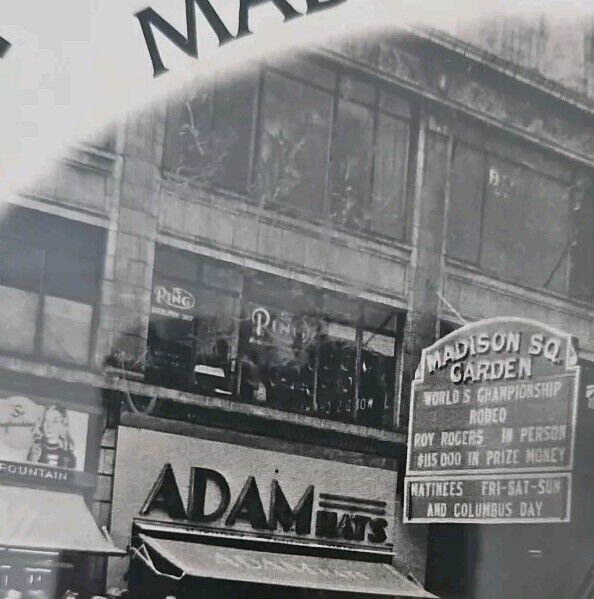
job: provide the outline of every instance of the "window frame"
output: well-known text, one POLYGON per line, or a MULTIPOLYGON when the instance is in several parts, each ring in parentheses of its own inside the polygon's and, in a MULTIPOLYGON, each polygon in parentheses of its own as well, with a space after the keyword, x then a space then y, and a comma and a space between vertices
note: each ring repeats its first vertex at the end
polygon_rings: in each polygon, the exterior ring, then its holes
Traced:
MULTIPOLYGON (((166 280, 170 282, 177 283, 185 287, 190 287, 194 290, 205 290, 209 292, 220 293, 234 298, 241 309, 244 280, 242 271, 234 265, 229 266, 240 273, 241 283, 236 290, 224 289, 219 286, 210 284, 204 281, 204 263, 209 260, 214 264, 227 264, 196 253, 177 249, 165 244, 157 243, 155 249, 155 260, 153 271, 151 293, 151 308, 149 312, 149 322, 147 336, 147 357, 151 350, 149 346, 150 329, 153 316, 152 307, 155 280, 166 280), (157 270, 157 253, 160 249, 173 254, 185 254, 185 258, 194 262, 195 278, 191 280, 180 275, 176 271, 164 273, 157 270)), ((191 320, 192 335, 191 348, 191 355, 195 358, 197 343, 194 335, 198 313, 191 320)), ((238 352, 236 348, 235 355, 230 357, 230 362, 237 362, 238 352)), ((159 367, 151 367, 153 374, 162 372, 159 367)), ((239 321, 236 325, 236 336, 239 337, 239 321)), ((230 343, 229 354, 231 354, 234 346, 230 343)), ((189 380, 193 376, 193 372, 187 373, 189 380)), ((239 348, 239 339, 236 339, 235 346, 239 348)), ((164 317, 158 317, 163 320, 168 320, 164 317)), ((235 382, 231 380, 234 389, 235 382)), ((178 371, 173 374, 180 374, 178 371)))
MULTIPOLYGON (((418 135, 418 128, 415 124, 418 118, 417 110, 410 94, 394 85, 352 67, 336 63, 315 55, 299 56, 298 62, 326 69, 332 72, 334 80, 333 85, 325 86, 292 70, 290 61, 284 69, 282 63, 263 62, 254 72, 253 93, 253 110, 250 137, 247 150, 247 187, 240 191, 231 185, 227 186, 215 181, 204 181, 205 185, 222 193, 242 199, 251 204, 260 205, 261 200, 255 192, 256 187, 264 112, 266 73, 270 72, 330 96, 330 124, 325 157, 327 166, 325 175, 323 195, 320 199, 321 211, 309 214, 306 208, 282 203, 266 204, 273 211, 318 224, 322 221, 327 226, 351 234, 393 245, 406 244, 410 241, 410 226, 411 204, 413 197, 410 182, 415 144, 414 137, 418 135), (385 116, 407 125, 407 138, 404 144, 405 159, 401 189, 402 198, 397 199, 398 205, 402 205, 402 225, 391 235, 375 231, 369 218, 365 226, 341 226, 333 221, 330 215, 330 207, 332 188, 333 151, 341 98, 341 83, 346 78, 353 78, 361 81, 373 89, 373 104, 367 104, 354 98, 345 100, 368 108, 372 111, 373 125, 368 192, 364 198, 357 198, 361 203, 363 213, 371 209, 376 193, 376 179, 379 126, 380 117, 385 116), (409 106, 409 117, 382 106, 381 99, 384 94, 396 96, 409 106)), ((217 110, 216 94, 220 83, 217 79, 207 91, 213 96, 209 102, 209 120, 212 127, 217 110)), ((162 164, 163 178, 171 177, 175 173, 167 164, 167 142, 169 138, 166 132, 162 164)), ((169 102, 167 110, 166 127, 170 126, 169 113, 177 102, 169 102)))
MULTIPOLYGON (((558 171, 565 170, 567 174, 565 178, 546 171, 545 163, 553 160, 553 155, 541 148, 531 147, 522 141, 495 134, 490 136, 483 128, 475 126, 471 133, 465 132, 452 134, 454 148, 449 161, 447 172, 450 184, 448 186, 451 194, 451 185, 454 175, 455 150, 458 143, 462 144, 476 152, 481 154, 484 162, 480 203, 480 214, 478 248, 475 260, 468 260, 449 255, 446 245, 446 255, 448 262, 459 264, 484 273, 502 283, 525 286, 522 282, 499 276, 491 270, 486 270, 482 263, 485 234, 485 212, 487 199, 489 164, 494 159, 520 169, 524 173, 530 173, 546 180, 555 182, 569 187, 575 175, 575 166, 555 155, 554 159, 563 161, 558 171), (529 159, 522 161, 518 155, 519 147, 527 149, 534 160, 529 159), (507 147, 514 150, 508 156, 504 152, 507 147), (536 161, 540 164, 531 164, 536 161)), ((569 280, 571 257, 571 232, 568 219, 568 236, 566 240, 564 253, 556 264, 555 270, 549 275, 549 279, 537 287, 530 286, 531 289, 537 289, 565 297, 570 297, 569 280), (564 287, 563 291, 557 291, 549 286, 564 261, 566 263, 563 273, 564 287)), ((567 204, 567 217, 571 215, 571 205, 567 204)), ((447 217, 449 230, 450 212, 447 217)), ((448 200, 451 207, 452 198, 448 200)))
MULTIPOLYGON (((157 244, 157 248, 179 252, 194 260, 197 266, 197 275, 194 285, 200 288, 216 289, 203 280, 200 274, 203 268, 203 261, 224 265, 236 270, 241 284, 236 291, 227 292, 239 301, 238 321, 235 326, 238 337, 236 346, 230 346, 228 357, 230 368, 229 382, 231 393, 228 400, 242 404, 252 404, 242 396, 242 359, 252 348, 242 331, 242 323, 249 311, 249 306, 257 304, 276 312, 286 311, 297 317, 303 316, 317 322, 315 340, 309 349, 314 367, 312 375, 312 393, 310 409, 290 409, 267 402, 260 407, 268 409, 314 417, 319 420, 327 420, 379 430, 394 431, 394 417, 398 402, 398 373, 397 360, 401 351, 406 315, 404 309, 376 302, 371 302, 352 296, 301 283, 286 277, 265 274, 241 265, 227 263, 196 252, 174 248, 165 244, 157 244), (324 414, 319 407, 319 371, 324 323, 333 323, 353 329, 355 348, 352 397, 348 398, 351 408, 347 419, 324 414), (380 416, 375 423, 362 422, 358 415, 359 391, 362 378, 362 354, 366 350, 377 353, 370 344, 375 335, 388 336, 393 342, 393 356, 386 356, 391 369, 391 375, 387 373, 387 382, 388 401, 374 413, 380 416), (295 285, 298 291, 306 296, 303 312, 293 305, 283 305, 283 301, 275 302, 274 285, 282 286, 289 282, 295 285), (326 294, 337 300, 337 308, 343 301, 351 307, 351 311, 342 318, 329 307, 324 307, 326 294), (250 293, 250 279, 252 277, 267 277, 262 286, 250 293)), ((153 374, 157 385, 200 394, 197 383, 181 381, 183 377, 179 377, 172 383, 158 373, 168 373, 165 367, 155 367, 153 374)), ((182 285, 189 285, 190 281, 169 271, 166 278, 172 282, 177 281, 182 285)), ((157 272, 157 259, 153 275, 163 278, 163 273, 157 272)), ((189 372, 186 380, 190 381, 193 373, 189 372)))
MULTIPOLYGON (((0 349, 0 355, 31 359, 40 362, 89 370, 93 369, 96 348, 100 315, 102 282, 106 256, 105 252, 107 236, 103 228, 67 218, 50 215, 53 220, 59 218, 67 231, 69 226, 82 224, 88 227, 93 227, 101 238, 97 245, 97 254, 90 253, 85 257, 93 259, 95 267, 95 274, 96 288, 92 303, 78 302, 91 307, 91 313, 87 360, 83 362, 62 359, 43 352, 43 337, 46 332, 45 325, 45 304, 47 296, 70 301, 79 301, 71 298, 48 293, 46 282, 48 276, 47 269, 47 252, 66 252, 63 246, 39 243, 39 239, 24 240, 17 236, 0 234, 0 242, 14 240, 26 247, 37 250, 41 253, 41 264, 37 289, 29 292, 37 294, 37 309, 33 342, 33 349, 30 353, 14 350, 0 349)), ((16 207, 15 210, 31 219, 36 227, 46 215, 35 210, 16 207)), ((14 289, 21 289, 18 287, 10 287, 14 289)))

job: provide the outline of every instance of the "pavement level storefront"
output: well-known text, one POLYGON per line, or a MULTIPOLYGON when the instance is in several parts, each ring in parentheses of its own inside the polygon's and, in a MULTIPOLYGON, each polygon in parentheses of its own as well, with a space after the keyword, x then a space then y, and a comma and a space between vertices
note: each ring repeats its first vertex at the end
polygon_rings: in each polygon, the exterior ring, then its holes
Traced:
POLYGON ((264 442, 254 437, 248 445, 191 436, 190 425, 184 426, 184 435, 171 431, 171 423, 153 418, 156 430, 133 426, 134 417, 127 417, 119 428, 113 499, 112 533, 118 547, 129 550, 129 560, 112 560, 109 571, 109 584, 120 586, 126 580, 131 596, 178 597, 236 596, 249 597, 322 597, 336 593, 366 596, 433 597, 415 579, 393 566, 395 528, 403 525, 396 521, 396 471, 335 461, 264 448, 264 442))

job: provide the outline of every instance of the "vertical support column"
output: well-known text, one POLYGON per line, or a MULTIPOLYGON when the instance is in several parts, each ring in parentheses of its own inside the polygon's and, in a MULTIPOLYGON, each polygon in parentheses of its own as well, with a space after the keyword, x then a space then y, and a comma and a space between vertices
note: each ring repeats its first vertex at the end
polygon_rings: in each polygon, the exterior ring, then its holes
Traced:
MULTIPOLYGON (((414 181, 414 206, 411 236, 413 248, 409 273, 409 295, 408 310, 404 324, 402 347, 398 354, 396 367, 398 404, 393 417, 396 428, 404 428, 408 422, 411 383, 420 360, 422 349, 434 342, 445 267, 444 250, 446 226, 446 203, 451 145, 446 128, 440 126, 423 110, 421 115, 414 181)), ((401 570, 412 573, 420 582, 425 580, 425 572, 428 526, 408 524, 398 529, 397 536, 394 541, 395 553, 394 562, 401 570)), ((405 459, 403 455, 399 462, 398 485, 398 496, 402 497, 405 459)), ((400 501, 396 507, 396 521, 403 521, 403 505, 400 501)))
POLYGON ((106 363, 143 376, 150 309, 152 276, 159 211, 160 187, 160 168, 163 149, 164 127, 162 111, 153 110, 130 118, 120 127, 117 150, 119 157, 116 175, 119 179, 119 186, 115 196, 109 232, 96 360, 99 366, 106 363))
POLYGON ((405 427, 408 421, 411 384, 420 359, 422 349, 435 341, 436 327, 439 310, 439 296, 443 287, 444 267, 444 246, 447 185, 451 147, 446 130, 425 113, 421 118, 414 197, 414 209, 412 231, 413 252, 411 259, 409 286, 409 304, 404 330, 403 345, 398 366, 399 381, 398 408, 395 414, 395 424, 397 428, 405 427))

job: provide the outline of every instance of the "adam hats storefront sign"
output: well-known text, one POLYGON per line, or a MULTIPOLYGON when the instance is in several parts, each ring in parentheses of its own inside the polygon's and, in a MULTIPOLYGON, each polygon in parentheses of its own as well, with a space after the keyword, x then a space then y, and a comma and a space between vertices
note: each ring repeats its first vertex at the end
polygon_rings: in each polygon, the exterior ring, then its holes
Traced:
POLYGON ((118 448, 114 489, 112 534, 121 547, 128 542, 133 520, 144 526, 154 525, 230 535, 258 537, 293 543, 341 546, 348 548, 390 554, 392 549, 395 500, 396 472, 334 462, 129 427, 121 427, 118 437, 118 448))
POLYGON ((559 521, 569 519, 569 494, 570 488, 579 372, 576 349, 570 336, 539 323, 521 318, 499 318, 480 322, 461 328, 424 350, 412 391, 405 498, 405 520, 419 522, 447 521, 492 522, 523 521, 559 521))

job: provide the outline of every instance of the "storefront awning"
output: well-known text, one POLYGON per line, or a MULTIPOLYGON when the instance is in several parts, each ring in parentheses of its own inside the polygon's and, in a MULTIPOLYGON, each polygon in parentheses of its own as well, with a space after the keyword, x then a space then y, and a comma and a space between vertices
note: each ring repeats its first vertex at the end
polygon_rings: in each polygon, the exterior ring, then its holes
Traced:
MULTIPOLYGON (((374 594, 382 596, 417 597, 431 598, 435 596, 401 574, 392 565, 322 557, 282 554, 159 539, 139 535, 142 545, 134 550, 135 556, 143 561, 154 573, 161 574, 151 558, 151 550, 182 573, 176 578, 191 577, 205 578, 279 586, 354 593, 374 594)), ((167 577, 174 578, 169 574, 162 574, 167 577)))
POLYGON ((112 555, 119 555, 123 554, 98 528, 81 495, 69 493, 1 485, 0 493, 0 547, 15 549, 58 552, 62 551, 112 555))

